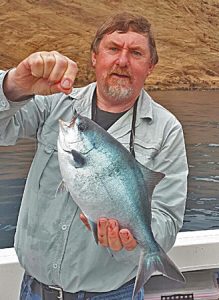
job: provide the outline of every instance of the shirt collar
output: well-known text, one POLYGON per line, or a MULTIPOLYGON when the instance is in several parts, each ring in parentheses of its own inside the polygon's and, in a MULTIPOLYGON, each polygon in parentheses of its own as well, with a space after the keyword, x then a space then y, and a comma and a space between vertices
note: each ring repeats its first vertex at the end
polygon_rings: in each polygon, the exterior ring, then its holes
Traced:
POLYGON ((138 104, 137 114, 141 117, 140 118, 146 119, 147 121, 151 123, 153 120, 153 116, 152 101, 153 101, 149 94, 143 89, 142 89, 139 97, 138 104))
POLYGON ((69 94, 69 97, 75 100, 74 103, 74 107, 78 113, 79 113, 84 116, 91 118, 92 110, 92 102, 93 94, 96 88, 96 82, 94 82, 82 88, 78 88, 74 89, 73 90, 71 94, 69 94))
MULTIPOLYGON (((96 88, 96 82, 94 82, 82 88, 78 89, 73 89, 72 93, 68 96, 76 100, 74 105, 77 112, 91 118, 91 107, 93 94, 96 88)), ((138 101, 137 114, 140 118, 137 119, 146 119, 150 124, 153 120, 153 116, 152 101, 153 101, 149 94, 143 89, 142 88, 138 101)))

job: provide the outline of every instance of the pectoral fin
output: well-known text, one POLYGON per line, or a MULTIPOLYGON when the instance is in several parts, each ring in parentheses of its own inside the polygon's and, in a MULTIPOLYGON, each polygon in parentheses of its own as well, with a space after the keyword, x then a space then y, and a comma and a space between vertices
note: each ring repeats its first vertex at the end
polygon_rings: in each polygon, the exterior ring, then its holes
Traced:
POLYGON ((82 155, 78 152, 74 150, 71 150, 71 153, 73 157, 74 161, 74 167, 76 168, 80 168, 84 166, 86 161, 85 160, 84 156, 82 155))

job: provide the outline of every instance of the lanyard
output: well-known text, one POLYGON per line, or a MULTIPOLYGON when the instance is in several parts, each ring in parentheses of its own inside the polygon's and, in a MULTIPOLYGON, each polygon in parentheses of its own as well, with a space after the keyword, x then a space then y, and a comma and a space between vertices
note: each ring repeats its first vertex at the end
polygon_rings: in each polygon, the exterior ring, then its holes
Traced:
MULTIPOLYGON (((130 153, 135 157, 134 145, 135 131, 136 118, 137 112, 137 101, 136 101, 133 107, 132 123, 130 136, 129 145, 130 153)), ((97 109, 96 100, 96 96, 93 96, 92 103, 92 120, 95 121, 96 121, 97 109)))
POLYGON ((134 146, 135 130, 136 119, 137 111, 137 101, 136 101, 133 108, 132 124, 130 138, 129 146, 130 150, 130 152, 133 156, 134 158, 135 156, 134 146))

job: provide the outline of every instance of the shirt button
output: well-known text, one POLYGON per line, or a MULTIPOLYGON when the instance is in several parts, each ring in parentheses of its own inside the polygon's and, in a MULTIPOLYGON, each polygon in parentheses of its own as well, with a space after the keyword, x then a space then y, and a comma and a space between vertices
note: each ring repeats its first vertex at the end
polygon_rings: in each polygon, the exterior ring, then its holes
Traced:
POLYGON ((54 148, 50 145, 47 145, 45 148, 45 152, 48 154, 52 153, 53 149, 54 148))
POLYGON ((6 102, 2 100, 1 102, 0 100, 0 104, 2 107, 6 107, 7 103, 6 102))
POLYGON ((62 229, 63 231, 67 229, 67 225, 62 225, 62 229))
POLYGON ((59 266, 55 263, 53 265, 54 270, 55 269, 59 266))

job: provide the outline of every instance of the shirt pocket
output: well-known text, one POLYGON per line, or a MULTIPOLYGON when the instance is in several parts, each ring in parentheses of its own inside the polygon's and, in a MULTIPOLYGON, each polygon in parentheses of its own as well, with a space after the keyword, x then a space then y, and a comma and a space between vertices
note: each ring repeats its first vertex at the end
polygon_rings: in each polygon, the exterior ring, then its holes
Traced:
POLYGON ((160 150, 161 146, 161 142, 152 140, 149 141, 141 140, 136 137, 134 141, 134 150, 136 155, 136 159, 139 160, 140 163, 144 165, 152 164, 154 159, 155 159, 160 150))

